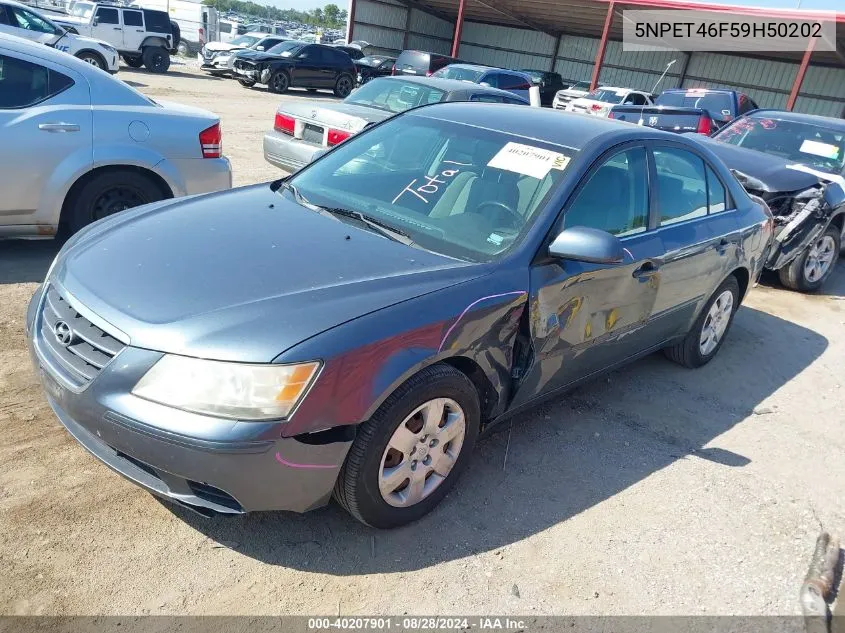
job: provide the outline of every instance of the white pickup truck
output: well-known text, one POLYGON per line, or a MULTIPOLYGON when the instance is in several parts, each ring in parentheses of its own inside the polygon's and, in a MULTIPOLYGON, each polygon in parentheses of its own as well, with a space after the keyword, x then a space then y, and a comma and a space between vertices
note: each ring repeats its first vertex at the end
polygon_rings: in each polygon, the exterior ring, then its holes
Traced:
POLYGON ((150 71, 160 73, 166 72, 170 64, 169 50, 177 48, 179 35, 175 34, 167 12, 162 11, 85 1, 77 1, 72 5, 69 14, 53 17, 54 21, 63 26, 74 29, 78 34, 104 40, 116 48, 127 64, 132 67, 139 67, 143 64, 150 71))
POLYGON ((73 55, 92 65, 113 74, 117 72, 119 67, 117 50, 107 42, 78 35, 70 32, 58 25, 46 15, 34 9, 13 0, 0 0, 0 32, 16 36, 46 45, 73 55))

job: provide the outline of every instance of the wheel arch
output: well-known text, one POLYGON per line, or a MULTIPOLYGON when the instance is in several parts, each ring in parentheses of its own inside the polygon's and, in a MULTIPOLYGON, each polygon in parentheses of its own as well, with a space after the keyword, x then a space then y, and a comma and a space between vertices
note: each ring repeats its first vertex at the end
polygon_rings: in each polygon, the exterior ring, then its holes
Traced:
MULTIPOLYGON (((740 292, 739 300, 742 301, 746 295, 750 285, 750 271, 745 267, 737 267, 727 276, 734 276, 737 280, 739 286, 740 292)), ((724 279, 720 284, 724 282, 724 279)))
POLYGON ((835 215, 831 218, 830 225, 837 227, 841 233, 845 228, 845 211, 841 211, 835 215))
POLYGON ((141 45, 141 49, 152 46, 157 47, 161 47, 165 49, 165 50, 169 50, 169 45, 167 41, 163 38, 158 36, 148 36, 142 41, 141 45))
POLYGON ((84 48, 74 53, 74 57, 80 58, 81 55, 86 54, 90 54, 94 55, 99 58, 102 63, 103 67, 107 69, 109 67, 106 59, 100 52, 90 48, 84 48))
POLYGON ((142 166, 126 164, 116 164, 97 167, 86 172, 77 178, 67 191, 63 201, 59 218, 59 231, 65 229, 68 216, 68 210, 79 191, 88 183, 96 178, 105 174, 126 171, 130 171, 149 178, 160 188, 166 199, 175 197, 171 187, 165 179, 154 171, 142 166))

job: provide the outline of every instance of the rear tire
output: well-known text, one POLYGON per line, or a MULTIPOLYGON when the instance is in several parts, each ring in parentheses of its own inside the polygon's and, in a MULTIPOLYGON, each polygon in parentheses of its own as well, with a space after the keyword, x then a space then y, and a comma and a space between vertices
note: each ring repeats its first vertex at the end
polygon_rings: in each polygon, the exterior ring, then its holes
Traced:
POLYGON ((352 91, 354 87, 354 80, 349 74, 342 74, 337 80, 334 89, 335 96, 342 98, 346 98, 352 91))
POLYGON ((788 265, 778 270, 778 274, 781 282, 785 287, 805 293, 815 292, 820 289, 835 268, 836 262, 841 249, 841 231, 835 226, 830 226, 812 245, 788 265), (814 267, 813 262, 819 265, 814 267))
POLYGON ((79 59, 104 71, 108 71, 108 68, 105 59, 100 55, 94 52, 88 51, 84 51, 75 56, 79 59))
POLYGON ((272 74, 268 81, 268 90, 273 93, 277 94, 281 94, 287 91, 290 86, 290 80, 287 74, 283 71, 279 70, 272 74))
POLYGON ((696 368, 705 365, 717 354, 727 335, 739 304, 740 295, 738 280, 731 274, 719 287, 710 298, 696 321, 683 341, 664 349, 664 353, 670 360, 689 368, 696 368), (707 337, 707 332, 716 335, 715 342, 711 337, 707 337), (705 345, 705 337, 708 341, 705 345))
POLYGON ((186 42, 180 41, 176 48, 177 54, 181 56, 187 56, 190 54, 190 50, 186 42))
POLYGON ((340 505, 359 521, 377 528, 394 528, 417 520, 434 508, 449 491, 468 462, 480 428, 480 409, 478 393, 468 377, 449 365, 439 364, 427 368, 408 380, 386 399, 369 421, 361 424, 336 482, 333 495, 340 505), (399 479, 406 473, 420 484, 416 501, 411 501, 413 493, 411 479, 399 479), (398 437, 408 438, 407 449, 401 452, 394 449, 398 437), (440 415, 424 416, 425 412, 438 410, 427 407, 434 402, 441 402, 440 415), (403 472, 392 484, 389 480, 388 471, 403 472), (426 420, 434 421, 431 427, 425 424, 426 420), (434 469, 447 473, 441 477, 434 469), (389 467, 388 460, 396 462, 389 467))
POLYGON ((140 68, 144 62, 141 56, 132 56, 124 55, 123 59, 127 66, 134 68, 140 68))
POLYGON ((168 51, 162 47, 154 46, 144 47, 142 55, 144 66, 151 72, 159 74, 164 73, 169 69, 170 63, 170 56, 168 51))
POLYGON ((121 170, 107 172, 96 176, 82 186, 70 201, 66 210, 67 218, 62 218, 69 234, 74 233, 90 223, 126 209, 164 199, 167 195, 149 176, 133 171, 121 170))

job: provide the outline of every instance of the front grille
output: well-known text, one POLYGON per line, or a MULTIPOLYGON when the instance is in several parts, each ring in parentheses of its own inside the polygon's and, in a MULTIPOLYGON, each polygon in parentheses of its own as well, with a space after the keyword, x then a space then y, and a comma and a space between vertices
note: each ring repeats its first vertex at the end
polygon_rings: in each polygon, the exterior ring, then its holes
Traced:
POLYGON ((75 310, 53 286, 48 288, 42 309, 41 318, 40 340, 43 344, 42 351, 56 366, 63 370, 69 380, 78 388, 87 384, 125 347, 123 343, 95 325, 75 310))
POLYGON ((255 64, 241 60, 237 60, 234 64, 235 69, 243 69, 250 70, 255 68, 255 64))

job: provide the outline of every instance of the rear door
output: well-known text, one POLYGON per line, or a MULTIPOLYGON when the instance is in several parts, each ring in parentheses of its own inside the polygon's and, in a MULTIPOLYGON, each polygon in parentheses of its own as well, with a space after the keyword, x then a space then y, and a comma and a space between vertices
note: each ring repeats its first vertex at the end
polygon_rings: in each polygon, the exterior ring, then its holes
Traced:
POLYGON ((21 53, 6 51, 0 53, 0 126, 3 140, 0 149, 0 225, 32 225, 55 222, 65 187, 79 169, 89 169, 92 161, 92 118, 88 83, 81 75, 63 66, 21 53))
POLYGON ((665 252, 661 272, 660 288, 655 305, 655 326, 666 338, 685 333, 703 301, 707 299, 727 273, 730 262, 736 260, 740 239, 740 232, 724 186, 703 158, 685 148, 663 142, 650 144, 653 157, 657 230, 665 252))
POLYGON ((325 78, 321 76, 321 64, 322 57, 318 46, 304 46, 296 56, 295 63, 291 70, 291 85, 296 87, 317 88, 324 87, 325 78))
POLYGON ((662 337, 653 328, 651 319, 661 284, 660 267, 664 251, 660 238, 649 226, 650 201, 648 157, 645 146, 634 144, 607 153, 598 159, 567 203, 562 216, 552 235, 565 228, 584 226, 608 231, 621 239, 627 255, 622 263, 609 265, 541 258, 530 270, 530 320, 535 362, 516 394, 513 405, 521 404, 539 395, 561 388, 658 345, 662 337))
POLYGON ((124 45, 123 36, 123 28, 120 21, 119 11, 116 7, 99 6, 94 14, 91 29, 91 37, 103 40, 109 43, 120 50, 128 50, 124 45))
POLYGON ((140 50, 143 41, 145 37, 144 15, 142 10, 124 9, 122 11, 124 47, 127 50, 140 50))

